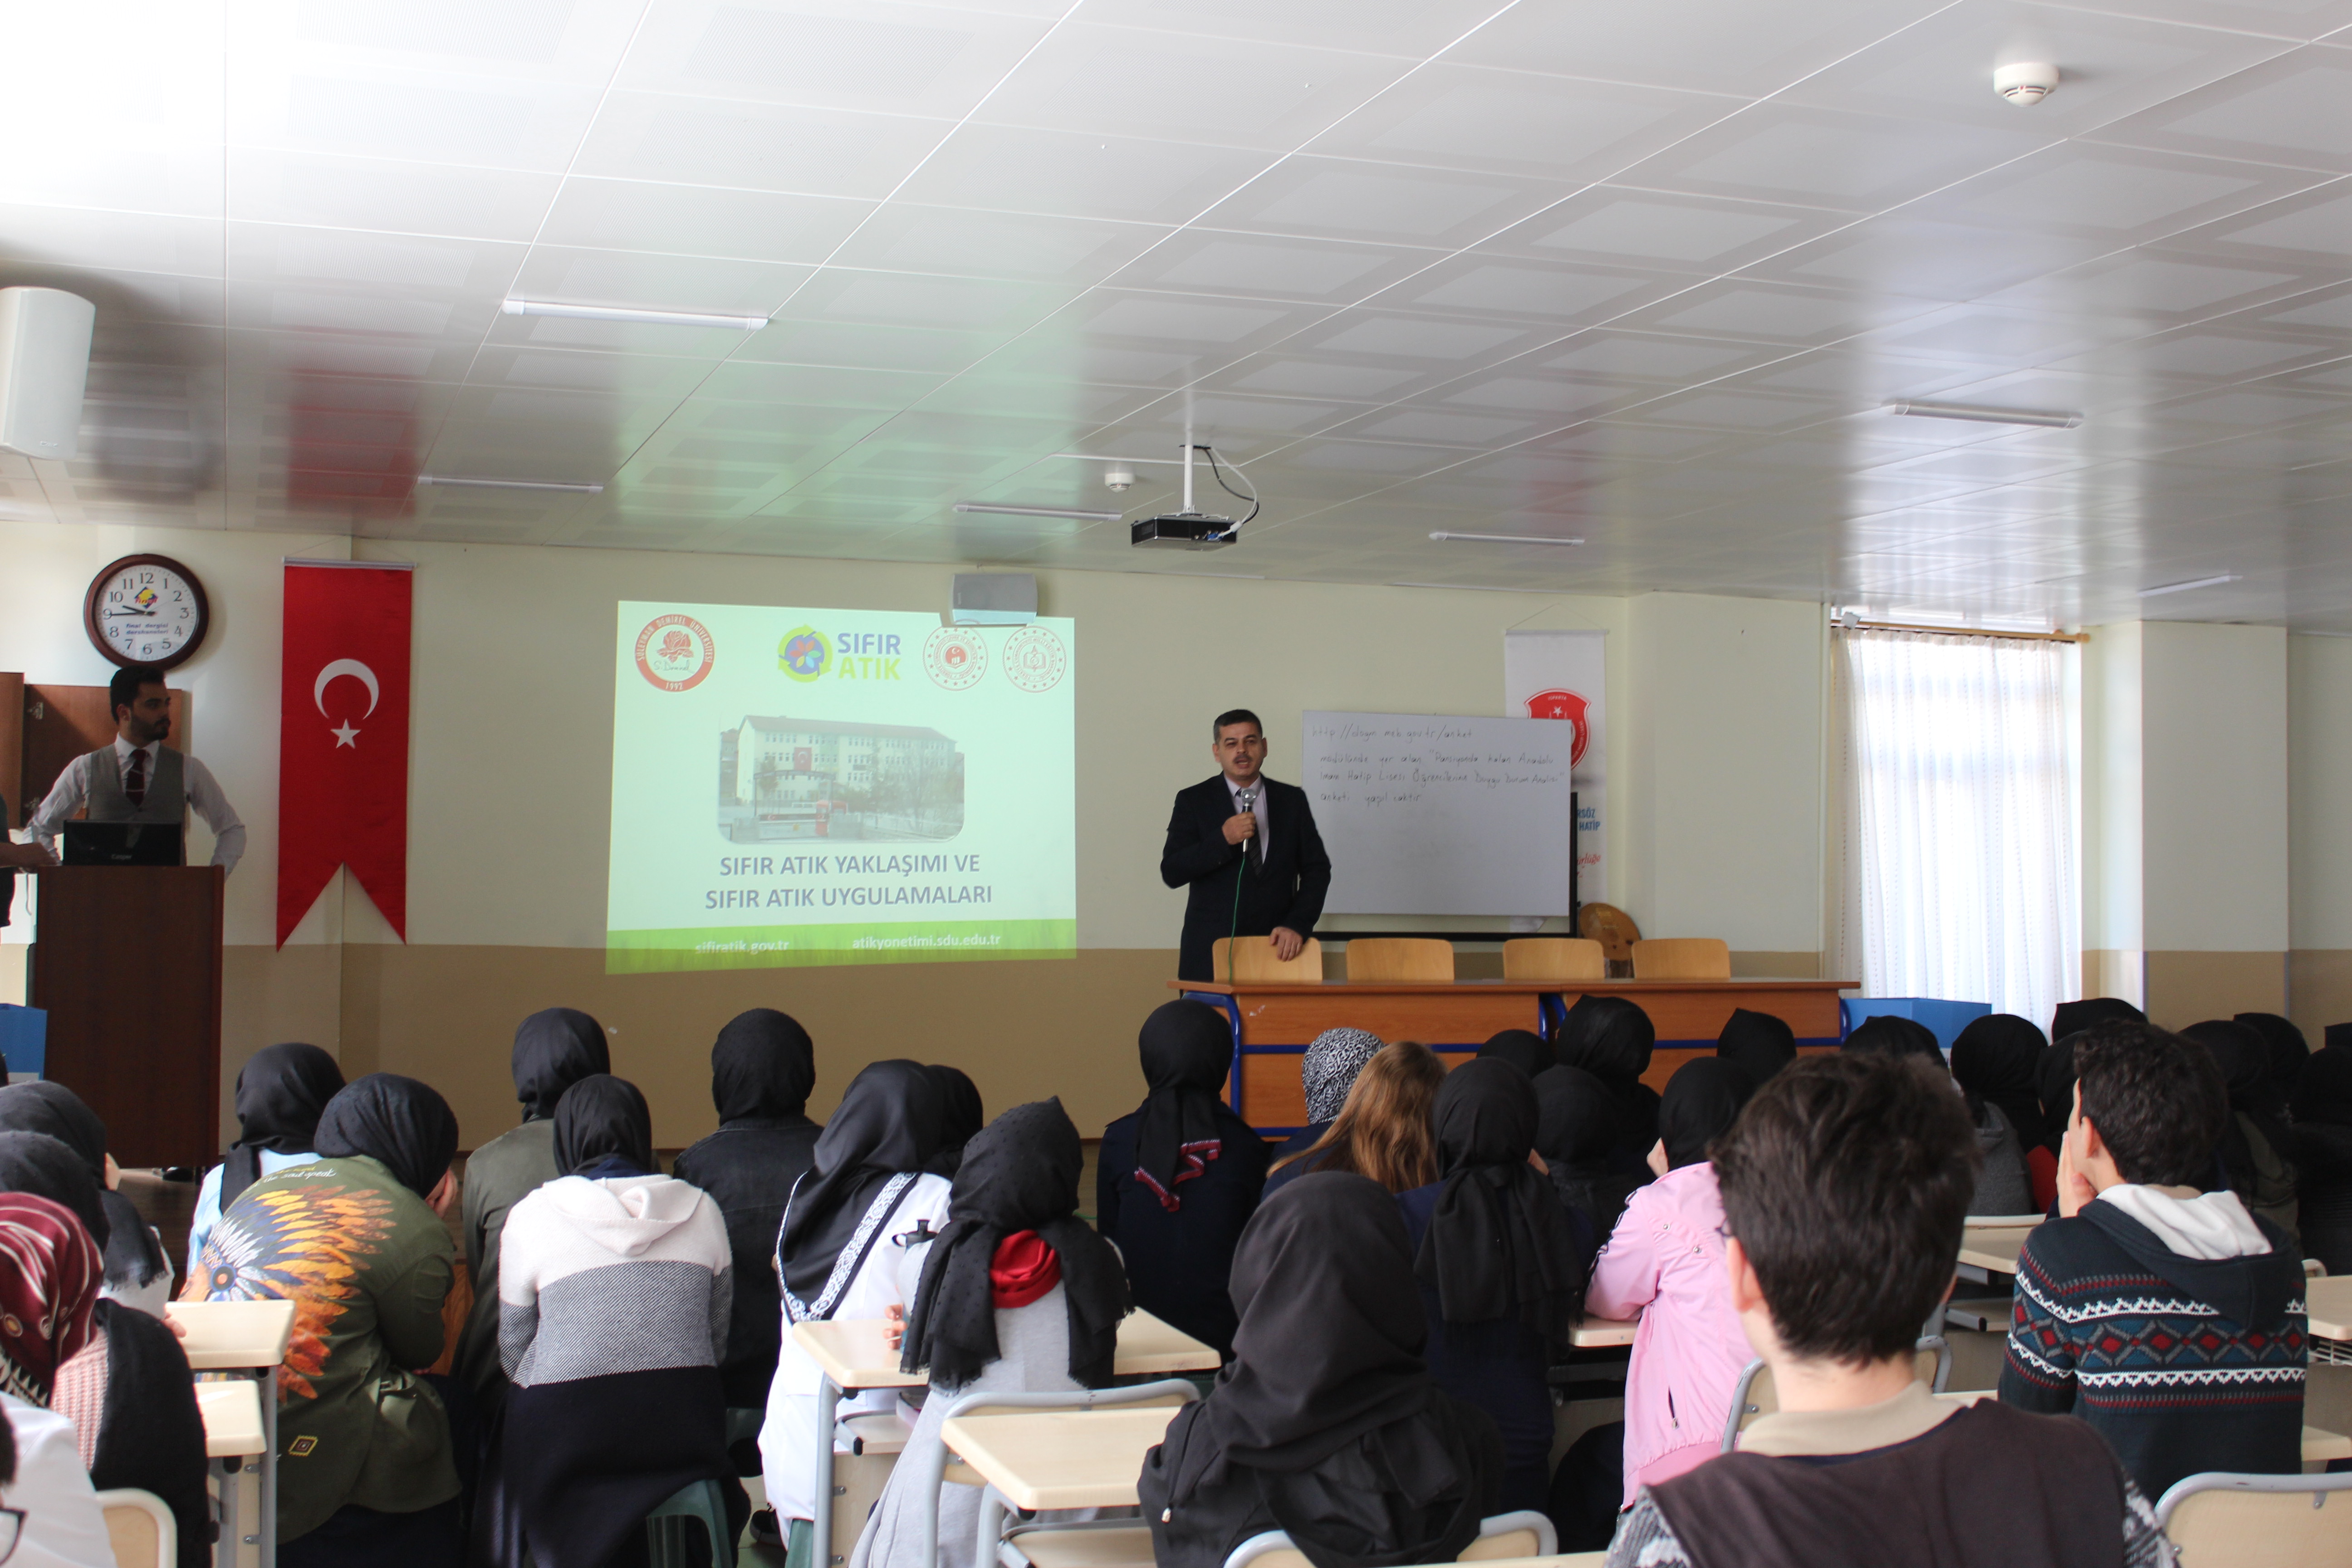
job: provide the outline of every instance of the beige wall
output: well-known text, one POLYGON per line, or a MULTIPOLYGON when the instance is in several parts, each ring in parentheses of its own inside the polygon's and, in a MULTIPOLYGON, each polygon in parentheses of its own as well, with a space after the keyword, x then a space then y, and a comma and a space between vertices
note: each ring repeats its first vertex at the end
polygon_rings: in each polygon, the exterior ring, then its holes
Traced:
POLYGON ((2317 1045, 2326 1025, 2352 1020, 2352 639, 2300 636, 2288 638, 2289 800, 2292 854, 2289 973, 2290 1014, 2317 1045))
POLYGON ((1635 837, 1647 845, 1644 878, 1611 890, 1652 933, 1726 935, 1748 973, 1818 972, 1820 615, 1815 607, 1725 598, 1633 600, 1267 583, 1168 574, 1046 573, 1039 580, 1044 609, 1079 620, 1079 953, 1070 962, 614 977, 601 973, 611 732, 611 604, 619 597, 893 608, 945 606, 950 568, 867 563, 360 542, 360 556, 416 561, 409 946, 402 947, 358 888, 339 875, 282 952, 273 948, 280 559, 352 553, 340 537, 0 523, 0 666, 38 679, 100 684, 110 672, 79 627, 88 580, 115 556, 148 549, 182 558, 210 587, 216 625, 205 649, 173 678, 193 693, 192 739, 252 829, 249 854, 229 883, 226 1070, 271 1039, 310 1038, 342 1053, 352 1068, 410 1070, 448 1092, 474 1144, 511 1121, 507 1047, 516 1017, 556 1002, 588 1007, 614 1029, 617 1062, 646 1083, 662 1142, 685 1142, 711 1125, 703 1064, 716 1026, 745 1005, 779 1005, 805 1017, 821 1044, 820 1111, 858 1062, 900 1053, 964 1065, 994 1102, 1060 1091, 1086 1126, 1129 1109, 1139 1090, 1131 1044, 1142 1013, 1164 996, 1183 897, 1160 886, 1157 861, 1169 797, 1208 772, 1206 719, 1231 702, 1255 706, 1267 721, 1277 778, 1294 764, 1305 708, 1499 713, 1503 632, 1515 627, 1602 630, 1610 636, 1611 858, 1623 868, 1635 837), (1655 805, 1624 783, 1632 747, 1663 784, 1655 805))

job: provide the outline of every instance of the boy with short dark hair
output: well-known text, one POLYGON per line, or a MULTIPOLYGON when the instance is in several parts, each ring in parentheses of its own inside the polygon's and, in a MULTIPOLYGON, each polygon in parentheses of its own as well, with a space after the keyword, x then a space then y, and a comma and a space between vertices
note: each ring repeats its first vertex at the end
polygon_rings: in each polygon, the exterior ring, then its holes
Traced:
POLYGON ((1920 1327, 1949 1292, 1979 1156, 1965 1104, 1946 1078, 1916 1060, 1881 1056, 1804 1058, 1769 1081, 1712 1152, 1726 1217, 1729 1289, 1750 1342, 1771 1369, 1780 1409, 1748 1426, 1738 1450, 1643 1491, 1622 1522, 1607 1559, 1610 1568, 1851 1568, 1930 1561, 1952 1568, 2169 1568, 2176 1561, 2147 1503, 2095 1435, 2078 1423, 2028 1415, 1996 1404, 1940 1400, 1914 1376, 1914 1345, 1920 1327))
POLYGON ((2078 1415, 2105 1437, 2146 1495, 2153 1499, 2184 1477, 2205 1471, 2298 1473, 2307 1357, 2304 1277, 2297 1250, 2283 1231, 2247 1210, 2234 1192, 2198 1190, 2216 1172, 2215 1147, 2230 1115, 2225 1082, 2206 1047, 2144 1023, 2107 1022, 2076 1042, 2077 1087, 2059 1163, 2059 1217, 2034 1229, 2021 1253, 2000 1400, 2024 1410, 2078 1415))

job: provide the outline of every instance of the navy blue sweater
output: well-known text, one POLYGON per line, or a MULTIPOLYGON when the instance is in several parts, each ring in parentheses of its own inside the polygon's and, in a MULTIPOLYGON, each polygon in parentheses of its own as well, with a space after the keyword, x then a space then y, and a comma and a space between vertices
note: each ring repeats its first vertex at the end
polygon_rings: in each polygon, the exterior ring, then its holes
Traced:
POLYGON ((2303 1272, 2297 1252, 2282 1231, 2255 1216, 2273 1249, 2270 1254, 2214 1261, 2181 1257, 2116 1205, 2094 1200, 2074 1219, 2053 1219, 2033 1230, 2021 1251, 2000 1398, 2032 1412, 2076 1414, 2103 1434, 2137 1485, 2151 1501, 2183 1477, 2207 1471, 2293 1474, 2299 1470, 2307 1348, 2303 1272))
POLYGON ((1181 1208, 1171 1212, 1135 1177, 1138 1112, 1119 1119, 1107 1127, 1098 1155, 1097 1229, 1117 1245, 1122 1254, 1135 1305, 1229 1356, 1238 1320, 1228 1291, 1232 1257, 1241 1233, 1259 1204, 1270 1156, 1265 1141, 1236 1115, 1220 1105, 1217 1123, 1223 1148, 1200 1176, 1177 1186, 1181 1208))

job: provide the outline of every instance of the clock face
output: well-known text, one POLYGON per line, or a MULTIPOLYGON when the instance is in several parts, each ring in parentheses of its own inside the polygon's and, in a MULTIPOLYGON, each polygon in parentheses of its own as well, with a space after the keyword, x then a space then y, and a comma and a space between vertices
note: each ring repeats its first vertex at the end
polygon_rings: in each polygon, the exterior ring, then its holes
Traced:
POLYGON ((92 583, 86 603, 86 629, 98 650, 118 665, 152 664, 170 668, 194 653, 208 628, 208 606, 205 592, 194 574, 181 563, 159 555, 127 557, 108 566, 92 583))

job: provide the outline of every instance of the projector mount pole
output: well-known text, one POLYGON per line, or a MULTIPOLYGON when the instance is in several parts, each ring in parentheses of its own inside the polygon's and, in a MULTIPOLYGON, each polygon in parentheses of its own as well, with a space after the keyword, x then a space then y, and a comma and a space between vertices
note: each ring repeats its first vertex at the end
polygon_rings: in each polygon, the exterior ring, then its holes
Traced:
POLYGON ((1189 516, 1196 515, 1193 494, 1193 445, 1190 442, 1189 436, 1182 447, 1182 515, 1189 516))

